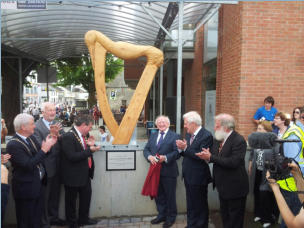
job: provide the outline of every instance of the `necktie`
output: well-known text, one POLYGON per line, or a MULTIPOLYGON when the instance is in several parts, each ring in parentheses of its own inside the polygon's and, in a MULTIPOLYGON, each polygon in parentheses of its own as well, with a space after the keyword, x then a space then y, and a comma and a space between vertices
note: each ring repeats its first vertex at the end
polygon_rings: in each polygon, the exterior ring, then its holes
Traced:
POLYGON ((223 142, 221 142, 219 148, 219 154, 221 151, 223 146, 223 142))
POLYGON ((158 146, 158 149, 163 141, 164 132, 162 131, 161 130, 160 135, 161 135, 159 140, 157 144, 157 148, 158 146))
POLYGON ((190 138, 190 146, 192 144, 195 136, 193 133, 190 138))
MULTIPOLYGON (((84 145, 84 148, 86 151, 87 147, 85 136, 82 135, 82 137, 84 145)), ((90 169, 92 166, 92 162, 91 157, 88 157, 88 165, 90 169)))

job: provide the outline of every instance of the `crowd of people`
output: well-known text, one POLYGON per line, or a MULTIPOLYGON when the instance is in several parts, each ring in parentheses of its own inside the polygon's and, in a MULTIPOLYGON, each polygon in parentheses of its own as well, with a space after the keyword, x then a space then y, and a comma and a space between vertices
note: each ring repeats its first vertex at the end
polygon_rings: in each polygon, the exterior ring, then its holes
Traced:
MULTIPOLYGON (((303 151, 304 145, 304 107, 298 107, 294 108, 292 117, 274 108, 274 100, 271 96, 264 99, 264 106, 258 109, 253 118, 259 132, 272 132, 280 139, 287 139, 298 140, 290 143, 283 143, 282 148, 279 152, 283 151, 285 156, 294 160, 288 164, 291 170, 291 174, 283 179, 274 180, 265 167, 265 156, 272 151, 262 149, 251 149, 248 170, 248 174, 245 165, 245 158, 247 147, 246 141, 242 135, 235 131, 236 125, 234 117, 229 114, 222 113, 215 116, 214 137, 202 124, 202 117, 195 111, 190 111, 183 115, 185 133, 185 139, 169 129, 170 119, 163 115, 156 117, 155 124, 159 131, 151 134, 143 152, 144 156, 151 166, 160 165, 159 179, 155 201, 158 213, 157 217, 150 221, 152 225, 162 223, 164 228, 172 227, 177 216, 176 195, 177 178, 179 174, 177 160, 183 157, 182 166, 182 176, 186 192, 187 228, 207 228, 209 219, 208 192, 208 186, 211 182, 218 192, 222 222, 224 228, 244 228, 244 221, 246 202, 249 191, 249 182, 253 181, 254 197, 254 221, 262 223, 263 227, 268 227, 275 222, 280 211, 283 219, 280 227, 303 227, 303 195, 299 194, 304 191, 303 173, 304 169, 303 151), (208 164, 213 164, 212 173, 208 164)), ((96 108, 89 114, 75 113, 73 120, 73 125, 69 131, 64 132, 61 121, 56 120, 57 113, 55 104, 46 101, 41 107, 41 118, 35 121, 35 117, 26 113, 22 113, 16 116, 14 120, 15 135, 7 144, 6 155, 1 155, 2 164, 1 169, 2 177, 2 213, 4 213, 7 199, 4 195, 10 189, 4 174, 8 172, 4 165, 9 159, 13 168, 11 185, 14 199, 18 227, 27 227, 32 228, 68 225, 71 228, 83 225, 92 225, 98 222, 88 217, 92 194, 91 181, 94 175, 94 163, 93 154, 101 148, 95 145, 95 138, 88 133, 96 122, 94 113, 100 111, 96 108), (65 209, 66 221, 59 217, 58 210, 61 184, 65 188, 65 209)), ((106 131, 105 126, 100 126, 99 130, 102 143, 109 143, 114 139, 106 131)), ((2 121, 2 130, 6 122, 2 121)))

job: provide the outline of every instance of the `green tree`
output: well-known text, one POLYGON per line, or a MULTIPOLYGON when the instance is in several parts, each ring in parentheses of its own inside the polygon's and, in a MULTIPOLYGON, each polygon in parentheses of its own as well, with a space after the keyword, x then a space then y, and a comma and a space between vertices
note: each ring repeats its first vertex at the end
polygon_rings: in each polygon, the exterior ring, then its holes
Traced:
MULTIPOLYGON (((57 81, 56 85, 65 87, 71 85, 82 85, 84 89, 86 89, 89 95, 88 100, 89 107, 93 106, 97 103, 95 94, 96 92, 94 78, 94 71, 92 65, 91 59, 87 56, 83 56, 80 58, 67 58, 55 60, 51 65, 57 68, 57 81)), ((107 53, 106 58, 106 72, 105 78, 106 82, 113 80, 116 76, 118 74, 122 71, 123 67, 123 62, 121 59, 117 58, 111 54, 107 53)))

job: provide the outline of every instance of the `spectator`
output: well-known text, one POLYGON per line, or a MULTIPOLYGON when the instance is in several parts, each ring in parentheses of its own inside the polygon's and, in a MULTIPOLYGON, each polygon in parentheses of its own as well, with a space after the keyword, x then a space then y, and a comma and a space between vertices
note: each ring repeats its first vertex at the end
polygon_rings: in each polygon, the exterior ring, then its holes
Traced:
POLYGON ((106 131, 105 126, 100 126, 99 129, 101 141, 102 144, 106 144, 110 142, 111 138, 111 137, 106 131))
POLYGON ((98 114, 100 113, 97 106, 94 106, 93 111, 93 112, 94 125, 97 125, 98 127, 99 123, 99 119, 100 115, 98 114))
MULTIPOLYGON (((276 206, 274 199, 274 197, 266 179, 266 170, 264 166, 264 159, 265 153, 273 153, 273 150, 253 149, 255 150, 251 150, 250 154, 248 170, 249 175, 253 181, 254 189, 254 220, 255 222, 259 221, 263 223, 263 227, 269 227, 274 222, 273 215, 274 209, 276 206)), ((257 132, 272 132, 272 127, 269 121, 263 121, 258 124, 257 132)))
MULTIPOLYGON (((50 227, 50 225, 57 225, 61 226, 65 225, 65 221, 58 217, 58 213, 60 194, 60 188, 59 161, 60 146, 57 142, 51 149, 47 155, 44 161, 45 166, 47 174, 47 182, 46 189, 44 197, 44 209, 42 219, 42 223, 43 227, 50 227)), ((46 102, 42 104, 42 118, 36 122, 36 127, 34 131, 34 135, 37 141, 41 144, 46 138, 50 134, 55 135, 58 137, 64 133, 62 129, 61 124, 55 121, 54 120, 56 116, 56 111, 55 104, 50 102, 46 102)))
POLYGON ((34 119, 30 114, 23 113, 16 116, 14 120, 14 125, 16 133, 14 137, 7 143, 7 151, 11 156, 11 161, 13 169, 12 190, 15 201, 15 205, 17 221, 17 226, 27 228, 40 228, 40 222, 43 209, 43 194, 46 182, 46 172, 43 163, 47 153, 49 152, 51 148, 57 141, 57 136, 49 136, 42 142, 41 147, 33 135, 35 126, 34 119))
POLYGON ((3 228, 4 217, 5 215, 6 204, 7 205, 9 197, 9 190, 10 188, 8 184, 8 168, 3 164, 6 164, 10 158, 11 156, 8 154, 1 154, 1 223, 3 228))
POLYGON ((5 137, 7 136, 8 132, 8 130, 6 124, 5 125, 5 121, 2 117, 1 122, 1 144, 5 143, 5 137))
POLYGON ((256 112, 254 116, 254 120, 257 125, 260 121, 264 121, 264 120, 268 121, 273 122, 275 114, 277 113, 277 109, 273 107, 275 102, 272 96, 269 96, 264 99, 264 106, 260 107, 256 112))
POLYGON ((300 121, 300 112, 301 114, 300 109, 303 107, 297 107, 295 108, 294 108, 292 116, 292 124, 296 124, 297 121, 300 121))

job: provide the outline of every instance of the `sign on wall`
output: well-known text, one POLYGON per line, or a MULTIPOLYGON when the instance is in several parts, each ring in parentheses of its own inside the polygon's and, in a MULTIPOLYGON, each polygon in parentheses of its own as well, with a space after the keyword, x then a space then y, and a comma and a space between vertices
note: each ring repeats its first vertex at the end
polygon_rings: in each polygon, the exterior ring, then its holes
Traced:
POLYGON ((214 133, 214 118, 215 114, 216 98, 216 90, 209 90, 211 91, 206 91, 205 111, 205 128, 211 132, 214 133))
POLYGON ((117 90, 114 90, 114 89, 110 91, 110 99, 112 100, 116 100, 117 98, 117 90))

